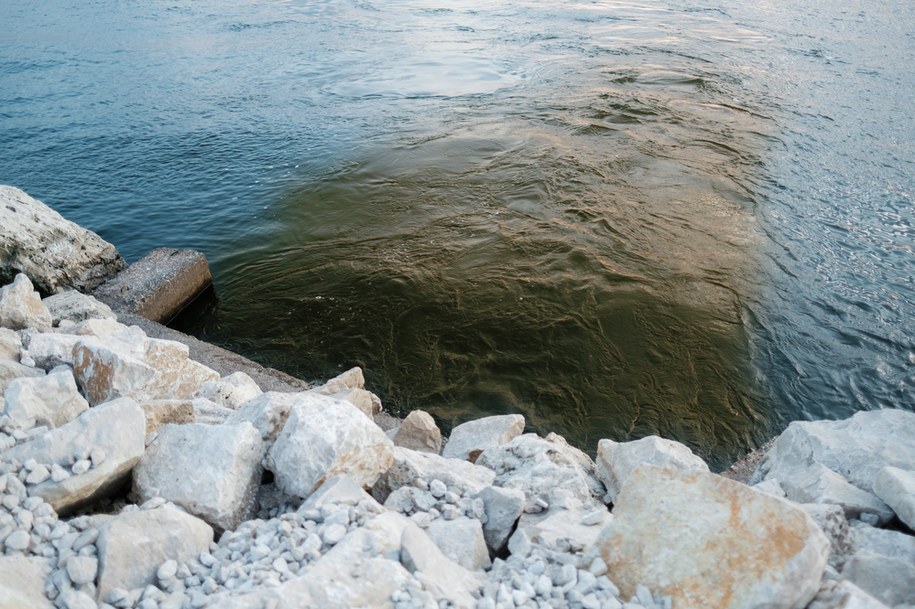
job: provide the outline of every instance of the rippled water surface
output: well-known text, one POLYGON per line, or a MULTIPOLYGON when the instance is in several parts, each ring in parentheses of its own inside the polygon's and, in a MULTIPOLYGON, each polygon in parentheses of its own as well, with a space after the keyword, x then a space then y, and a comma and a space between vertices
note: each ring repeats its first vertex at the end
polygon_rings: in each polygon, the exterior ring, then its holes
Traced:
POLYGON ((913 199, 915 188, 915 6, 908 2, 667 2, 305 1, 230 3, 212 1, 39 3, 11 0, 0 7, 0 182, 17 185, 113 242, 131 260, 160 245, 201 248, 215 271, 216 298, 178 320, 185 329, 295 374, 318 379, 359 364, 390 410, 403 414, 416 407, 431 411, 445 428, 484 413, 523 412, 534 430, 559 432, 590 452, 599 438, 628 439, 656 433, 686 442, 719 466, 796 418, 846 416, 857 409, 915 405, 915 313, 913 199))

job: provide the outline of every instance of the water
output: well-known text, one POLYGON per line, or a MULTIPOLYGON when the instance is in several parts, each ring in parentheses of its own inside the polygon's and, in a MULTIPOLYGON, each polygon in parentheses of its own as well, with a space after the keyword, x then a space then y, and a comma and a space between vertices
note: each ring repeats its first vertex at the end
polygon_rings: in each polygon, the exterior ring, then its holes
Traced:
POLYGON ((131 261, 155 246, 192 247, 206 252, 215 276, 217 298, 178 321, 182 328, 305 378, 322 378, 358 364, 390 410, 428 409, 445 428, 484 413, 523 412, 533 430, 558 432, 590 452, 599 438, 630 439, 653 433, 682 440, 719 467, 796 418, 844 417, 859 409, 913 406, 915 309, 913 204, 915 151, 915 7, 908 2, 725 2, 374 1, 222 3, 211 0, 132 3, 5 1, 0 11, 0 183, 16 184, 114 243, 131 261))

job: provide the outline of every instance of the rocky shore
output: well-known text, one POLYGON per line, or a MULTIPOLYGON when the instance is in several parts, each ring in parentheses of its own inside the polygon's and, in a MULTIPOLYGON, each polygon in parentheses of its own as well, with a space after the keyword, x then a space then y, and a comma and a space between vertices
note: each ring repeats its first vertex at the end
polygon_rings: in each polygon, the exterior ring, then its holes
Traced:
POLYGON ((0 271, 11 280, 0 291, 0 608, 125 609, 348 607, 386 608, 779 609, 915 608, 915 412, 891 409, 863 412, 843 421, 794 422, 774 441, 747 484, 717 475, 684 445, 654 436, 624 443, 601 439, 594 459, 557 436, 526 433, 522 415, 495 416, 463 423, 444 440, 430 414, 416 410, 394 425, 356 367, 317 387, 287 385, 285 391, 266 390, 245 371, 217 370, 193 358, 186 343, 154 337, 88 293, 125 264, 102 243, 86 261, 51 259, 34 226, 54 226, 52 238, 72 243, 99 237, 59 222, 48 209, 16 189, 0 186, 0 225, 17 227, 0 235, 0 271))

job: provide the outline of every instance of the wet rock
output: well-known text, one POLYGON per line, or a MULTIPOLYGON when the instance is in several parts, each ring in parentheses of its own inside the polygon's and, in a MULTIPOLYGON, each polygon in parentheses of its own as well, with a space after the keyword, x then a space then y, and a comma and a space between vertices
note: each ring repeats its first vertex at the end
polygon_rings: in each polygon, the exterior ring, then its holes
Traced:
POLYGON ((70 422, 8 450, 5 457, 24 463, 30 459, 45 465, 56 464, 68 469, 81 460, 86 460, 94 450, 104 451, 106 459, 79 474, 57 481, 52 478, 30 488, 29 494, 42 498, 60 514, 104 496, 123 482, 144 451, 145 417, 142 410, 132 399, 122 399, 109 402, 88 410, 70 422))
POLYGON ((316 394, 305 394, 293 407, 287 421, 267 455, 265 466, 275 474, 277 486, 290 495, 306 498, 327 478, 344 474, 363 486, 372 486, 381 474, 388 470, 393 460, 393 443, 371 420, 349 403, 316 394))
POLYGON ((88 295, 74 290, 66 290, 42 299, 51 316, 53 325, 58 326, 62 320, 69 320, 75 322, 80 322, 92 319, 102 319, 117 320, 116 315, 107 305, 88 295))
POLYGON ((707 464, 687 447, 679 442, 664 439, 657 436, 650 436, 629 442, 616 442, 605 438, 598 442, 596 461, 597 474, 607 489, 607 502, 614 502, 617 495, 630 474, 637 468, 644 465, 653 465, 658 467, 676 469, 680 471, 709 471, 707 464))
POLYGON ((445 556, 462 567, 471 571, 475 571, 489 567, 491 562, 483 533, 482 525, 478 520, 465 517, 459 517, 452 520, 439 519, 433 520, 425 530, 430 539, 434 542, 445 556))
POLYGON ((213 538, 213 531, 205 522, 171 506, 166 505, 153 509, 124 512, 109 520, 100 527, 97 540, 99 563, 98 598, 104 601, 114 589, 131 590, 155 583, 157 570, 166 561, 171 559, 183 563, 195 558, 202 552, 208 551, 213 538))
POLYGON ((11 279, 17 272, 27 274, 39 289, 47 293, 56 293, 70 287, 86 293, 127 265, 113 246, 94 233, 66 220, 55 211, 18 189, 10 186, 0 186, 0 281, 11 279))
POLYGON ((207 425, 201 424, 167 425, 159 429, 134 471, 133 478, 134 490, 142 502, 159 496, 173 502, 221 530, 230 530, 253 515, 257 488, 262 472, 263 443, 257 430, 248 422, 235 425, 207 425))
POLYGON ((52 609, 54 605, 49 601, 44 592, 45 578, 51 567, 46 559, 37 557, 28 557, 18 554, 4 556, 0 556, 0 607, 12 609, 52 609))
MULTIPOLYGON (((23 274, 18 274, 13 282, 0 288, 0 327, 15 330, 33 328, 43 332, 52 329, 52 318, 37 292, 33 289, 32 284, 28 277, 23 274)), ((0 196, 2 196, 2 186, 0 186, 0 196)))
POLYGON ((409 413, 395 433, 392 438, 395 445, 417 451, 437 454, 441 451, 442 439, 441 433, 432 416, 423 410, 414 410, 409 413))
POLYGON ((384 501, 392 491, 401 487, 411 485, 417 480, 424 480, 427 484, 433 480, 438 480, 449 486, 473 493, 477 493, 486 487, 492 485, 495 475, 491 470, 462 460, 450 459, 434 454, 416 451, 400 447, 393 447, 393 463, 380 477, 371 492, 380 501, 384 501))
POLYGON ((613 519, 595 545, 624 598, 635 594, 637 585, 643 584, 656 593, 672 596, 673 606, 719 608, 801 608, 815 596, 826 565, 829 541, 805 512, 789 503, 754 491, 740 483, 704 472, 682 472, 647 466, 634 471, 623 486, 614 508, 613 519))
POLYGON ((234 410, 238 409, 242 404, 259 396, 262 392, 254 380, 244 372, 238 371, 222 378, 204 383, 195 396, 205 398, 221 406, 234 410))
POLYGON ((468 459, 471 453, 497 447, 507 443, 522 433, 525 425, 524 417, 519 414, 492 416, 466 422, 455 427, 452 431, 442 451, 442 455, 449 458, 468 459))
POLYGON ((874 491, 878 497, 888 504, 903 523, 907 525, 910 529, 915 530, 915 472, 893 467, 885 467, 880 470, 873 484, 874 491))
POLYGON ((58 427, 67 423, 89 408, 88 403, 79 393, 72 373, 69 368, 62 367, 54 370, 46 376, 20 378, 11 381, 4 394, 4 414, 8 416, 13 426, 19 429, 29 429, 37 425, 44 425, 50 428, 58 427))

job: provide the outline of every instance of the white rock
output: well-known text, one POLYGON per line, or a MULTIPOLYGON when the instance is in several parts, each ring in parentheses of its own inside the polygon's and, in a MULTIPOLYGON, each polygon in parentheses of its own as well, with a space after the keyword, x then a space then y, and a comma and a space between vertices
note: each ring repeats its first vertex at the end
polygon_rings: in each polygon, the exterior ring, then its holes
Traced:
POLYGON ((312 511, 321 511, 327 506, 347 505, 354 506, 364 502, 374 506, 378 512, 382 512, 382 507, 351 478, 347 476, 335 476, 326 481, 313 493, 307 498, 297 510, 299 514, 312 511))
POLYGON ((441 432, 430 414, 422 410, 414 410, 409 413, 393 436, 394 445, 418 451, 438 454, 441 449, 442 439, 441 432))
POLYGON ((54 429, 70 421, 89 408, 88 403, 79 393, 72 372, 67 368, 62 367, 45 376, 20 378, 11 382, 4 393, 4 414, 10 417, 12 424, 19 429, 27 429, 36 425, 44 425, 54 429))
POLYGON ((195 396, 205 398, 222 406, 236 411, 242 404, 259 396, 262 392, 254 380, 244 372, 238 371, 225 377, 204 383, 195 396))
POLYGON ((401 447, 393 447, 393 464, 379 479, 372 490, 373 495, 383 502, 392 491, 403 486, 412 485, 416 479, 430 480, 440 480, 450 487, 455 487, 470 493, 476 493, 493 484, 495 475, 491 470, 462 460, 450 459, 434 454, 416 451, 401 447))
POLYGON ((326 478, 344 474, 363 486, 372 486, 381 474, 389 468, 393 460, 393 444, 377 426, 351 404, 316 394, 303 395, 293 407, 286 423, 268 453, 264 466, 275 474, 277 486, 290 496, 308 497, 326 478))
POLYGON ((7 550, 14 551, 23 551, 27 549, 31 542, 31 537, 27 531, 21 530, 16 530, 9 534, 5 539, 4 544, 7 550))
MULTIPOLYGON (((356 388, 341 390, 328 396, 339 400, 348 402, 354 406, 361 412, 371 419, 376 414, 382 410, 380 398, 371 392, 364 389, 356 388)), ((311 390, 322 395, 327 395, 319 390, 311 390)))
POLYGON ((134 471, 133 488, 141 501, 162 497, 183 507, 219 529, 230 530, 253 515, 256 493, 262 474, 263 443, 257 430, 249 423, 214 426, 201 424, 167 425, 159 429, 134 471))
POLYGON ((915 444, 910 439, 915 436, 915 412, 886 409, 858 412, 848 420, 836 421, 793 422, 778 438, 753 478, 759 479, 778 478, 784 484, 786 477, 780 473, 782 469, 793 470, 799 464, 817 462, 837 473, 862 490, 872 492, 872 485, 880 470, 887 465, 907 469, 915 462, 915 444))
POLYGON ((52 332, 48 333, 35 334, 23 333, 23 347, 31 358, 35 361, 37 366, 45 370, 50 370, 60 365, 72 366, 73 360, 73 348, 81 338, 75 335, 52 332))
POLYGON ((850 525, 849 544, 850 548, 849 555, 860 553, 867 553, 900 558, 915 565, 915 536, 909 535, 895 531, 876 528, 852 521, 850 525))
POLYGON ((800 505, 821 529, 830 541, 830 552, 827 564, 835 569, 840 570, 852 552, 852 544, 851 531, 842 506, 826 504, 815 504, 807 503, 800 505))
POLYGON ((360 367, 354 367, 328 381, 323 385, 317 388, 315 391, 324 395, 330 396, 342 391, 349 389, 364 389, 365 383, 363 372, 360 367))
POLYGON ((127 265, 113 246, 95 234, 65 219, 52 209, 13 186, 0 186, 0 251, 8 252, 0 260, 0 276, 11 276, 16 272, 23 272, 29 275, 41 289, 48 293, 55 293, 69 287, 88 292, 127 265))
POLYGON ((547 511, 535 514, 525 514, 520 517, 516 530, 509 541, 508 548, 513 553, 524 553, 520 550, 532 544, 544 546, 551 550, 565 552, 571 551, 579 552, 594 545, 604 527, 612 521, 612 516, 605 506, 593 502, 583 503, 574 499, 564 508, 552 507, 547 511))
POLYGON ((807 609, 888 609, 885 605, 850 582, 844 581, 834 581, 824 580, 816 597, 809 605, 807 609))
POLYGON ((480 491, 478 495, 484 502, 486 520, 483 526, 484 537, 487 545, 493 553, 498 553, 504 548, 507 541, 523 511, 526 501, 525 494, 522 490, 490 486, 480 491))
POLYGON ((523 432, 525 425, 525 418, 519 414, 510 414, 486 417, 466 422, 455 427, 452 431, 442 451, 442 455, 449 458, 468 459, 472 453, 500 446, 512 440, 523 432))
POLYGON ((287 393, 270 391, 263 393, 243 404, 225 420, 227 424, 234 424, 247 421, 254 425, 260 433, 264 441, 273 442, 286 422, 293 405, 303 400, 303 393, 287 393))
POLYGON ((44 592, 45 580, 50 567, 46 559, 37 557, 28 557, 17 554, 5 556, 0 556, 0 606, 4 609, 52 609, 54 605, 49 601, 44 592))
POLYGON ((598 475, 607 488, 607 501, 613 502, 629 475, 637 468, 644 465, 652 465, 663 468, 676 469, 680 471, 709 471, 707 464, 686 446, 678 442, 661 438, 657 436, 650 436, 629 442, 616 442, 605 438, 598 442, 597 454, 595 463, 598 475))
POLYGON ((50 479, 30 489, 30 495, 41 497, 60 514, 102 496, 123 482, 144 451, 145 417, 142 410, 132 399, 122 399, 109 402, 88 410, 72 421, 29 441, 8 449, 7 458, 24 462, 32 457, 40 463, 67 467, 84 453, 88 455, 92 448, 101 448, 108 455, 104 463, 83 473, 58 481, 50 479))
POLYGON ((794 468, 789 468, 783 464, 779 469, 785 477, 780 479, 781 486, 790 500, 800 503, 819 503, 839 505, 843 507, 848 518, 860 517, 862 513, 875 514, 881 523, 888 522, 893 516, 893 511, 875 495, 854 486, 840 475, 819 463, 799 464, 794 468))
POLYGON ((889 505, 903 523, 907 525, 910 529, 915 530, 915 472, 892 467, 885 467, 880 470, 873 484, 873 489, 877 496, 889 505))
POLYGON ((0 361, 4 361, 19 362, 22 343, 18 333, 10 329, 0 327, 0 361))
POLYGON ((829 541, 804 511, 785 501, 756 492, 743 484, 706 472, 684 472, 647 466, 634 470, 616 499, 612 523, 606 527, 596 546, 623 598, 631 597, 641 583, 656 593, 673 597, 673 606, 735 609, 767 607, 771 609, 804 607, 816 594, 826 565, 829 541))
POLYGON ((842 579, 849 581, 887 605, 893 607, 899 605, 915 605, 915 564, 901 557, 879 555, 866 552, 857 552, 846 562, 841 573, 842 579))
POLYGON ((0 360, 0 392, 4 392, 13 381, 19 378, 28 377, 35 378, 44 376, 45 372, 39 369, 26 366, 20 363, 6 360, 0 360))
MULTIPOLYGON (((12 283, 0 288, 0 327, 16 330, 28 328, 35 328, 42 332, 52 329, 52 317, 42 302, 40 296, 34 289, 31 282, 27 276, 19 273, 12 283)), ((0 186, 0 195, 1 197, 4 187, 0 186)))
POLYGON ((786 498, 786 494, 777 478, 772 478, 756 484, 752 486, 754 490, 765 493, 778 498, 786 498))
POLYGON ((183 563, 208 550, 213 539, 213 531, 205 522, 171 506, 166 505, 155 509, 124 512, 109 520, 100 527, 97 543, 99 562, 98 597, 104 600, 116 588, 131 590, 155 583, 156 573, 161 564, 170 559, 183 563))
POLYGON ((227 422, 229 418, 235 411, 231 409, 217 404, 205 398, 196 397, 191 400, 191 405, 194 415, 194 422, 209 425, 220 425, 227 422))
POLYGON ((149 338, 137 327, 120 334, 106 337, 83 336, 73 347, 73 368, 76 379, 84 389, 89 403, 93 405, 120 397, 132 397, 140 402, 160 398, 188 398, 198 391, 205 382, 219 378, 218 373, 188 358, 188 346, 178 342, 149 338))
POLYGON ((466 569, 473 571, 488 568, 491 562, 483 533, 482 525, 478 520, 465 517, 461 517, 453 520, 436 519, 430 523, 425 532, 439 548, 444 555, 466 569))
POLYGON ((70 580, 74 585, 79 586, 95 582, 98 571, 98 559, 91 556, 70 556, 66 562, 66 571, 70 580))
POLYGON ((421 573, 426 588, 438 599, 445 599, 451 602, 455 607, 473 609, 476 605, 475 593, 482 587, 484 580, 482 574, 467 570, 443 554, 439 548, 425 533, 415 526, 409 526, 404 529, 401 539, 400 562, 413 574, 421 573))
POLYGON ((146 433, 148 434, 168 424, 186 424, 196 422, 193 400, 188 399, 180 400, 168 399, 146 400, 140 403, 146 417, 146 433))
POLYGON ((82 336, 91 336, 102 337, 119 335, 129 330, 129 327, 119 322, 115 319, 100 318, 98 319, 88 319, 79 322, 65 329, 67 334, 82 336))
POLYGON ((548 497, 553 490, 559 488, 568 490, 575 497, 583 501, 590 501, 595 486, 602 488, 600 484, 582 463, 578 455, 570 451, 568 446, 562 443, 548 441, 533 434, 524 434, 501 446, 485 450, 476 461, 477 465, 492 469, 496 474, 495 483, 499 486, 518 489, 525 492, 529 506, 535 505, 538 498, 548 497))
POLYGON ((116 316, 109 306, 86 294, 73 290, 66 290, 47 297, 43 301, 52 318, 53 325, 58 326, 61 320, 69 320, 75 322, 80 322, 90 319, 102 319, 117 320, 116 316))

